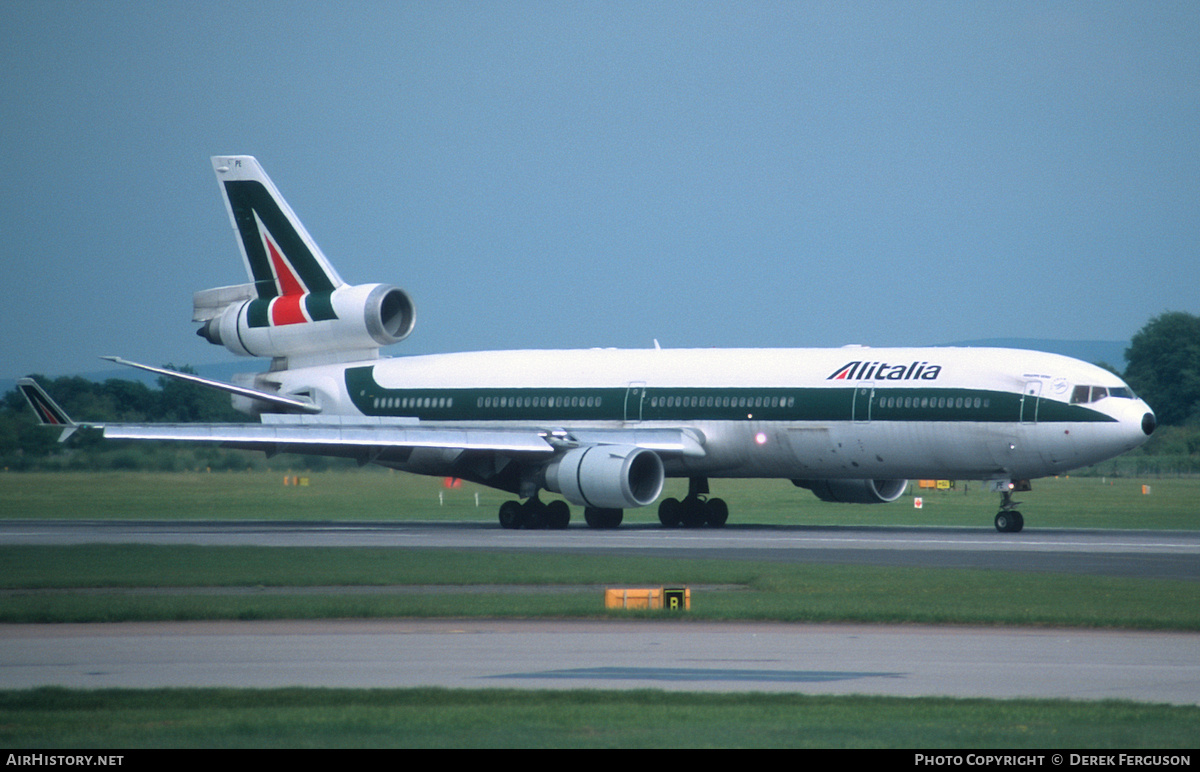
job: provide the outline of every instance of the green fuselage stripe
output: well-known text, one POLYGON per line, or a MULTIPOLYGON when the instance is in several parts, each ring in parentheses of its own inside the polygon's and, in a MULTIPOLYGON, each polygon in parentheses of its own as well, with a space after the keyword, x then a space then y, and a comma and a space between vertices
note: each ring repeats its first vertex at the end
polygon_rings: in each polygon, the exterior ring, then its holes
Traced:
POLYGON ((1082 405, 1071 405, 1049 399, 993 390, 928 387, 863 388, 846 386, 794 388, 621 387, 617 388, 461 388, 389 389, 376 384, 369 366, 346 370, 346 386, 356 407, 367 416, 412 417, 429 421, 517 422, 567 424, 588 421, 654 421, 677 422, 719 421, 1004 422, 1110 422, 1116 419, 1082 405))

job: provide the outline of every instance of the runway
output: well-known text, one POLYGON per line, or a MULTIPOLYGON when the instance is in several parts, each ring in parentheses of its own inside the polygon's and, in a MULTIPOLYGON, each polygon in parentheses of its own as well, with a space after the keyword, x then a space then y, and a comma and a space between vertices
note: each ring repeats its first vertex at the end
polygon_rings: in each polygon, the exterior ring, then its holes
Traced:
POLYGON ((626 526, 616 530, 595 530, 580 525, 561 531, 505 531, 492 521, 417 522, 147 521, 82 521, 0 520, 0 544, 57 544, 114 543, 285 546, 339 546, 472 549, 591 554, 613 554, 679 558, 704 558, 812 563, 973 568, 1191 580, 1200 581, 1200 531, 1157 531, 1030 529, 1018 534, 1000 534, 989 528, 734 526, 719 529, 667 530, 654 526, 626 526))
MULTIPOLYGON (((1004 698, 1120 699, 1200 705, 1200 633, 920 626, 624 621, 331 620, 311 621, 0 625, 0 688, 36 687, 275 686, 602 689, 646 688, 694 691, 742 691, 1004 698)), ((565 531, 506 531, 491 523, 1 521, 0 544, 146 543, 219 545, 416 547, 569 553, 975 568, 1200 580, 1200 534, 1189 532, 1034 530, 1015 535, 970 528, 751 527, 688 531, 638 526, 609 532, 573 527, 565 531)))
POLYGON ((0 689, 52 685, 80 688, 187 686, 277 687, 294 686, 369 688, 435 686, 454 688, 624 689, 647 688, 675 691, 751 691, 838 695, 853 694, 1006 698, 1122 699, 1188 705, 1200 704, 1200 636, 1192 634, 1101 631, 984 629, 951 627, 592 621, 448 621, 210 622, 0 626, 0 689))

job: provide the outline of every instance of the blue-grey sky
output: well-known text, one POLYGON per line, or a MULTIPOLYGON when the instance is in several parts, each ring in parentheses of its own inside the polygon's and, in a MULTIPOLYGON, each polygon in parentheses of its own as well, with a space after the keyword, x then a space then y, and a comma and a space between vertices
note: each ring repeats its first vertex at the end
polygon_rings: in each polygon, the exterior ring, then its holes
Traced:
POLYGON ((391 354, 532 347, 753 346, 919 345, 992 337, 1125 340, 1163 310, 1200 310, 1200 4, 1189 2, 487 2, 82 2, 13 0, 0 4, 0 266, 0 378, 97 370, 99 355, 115 354, 152 364, 207 364, 235 358, 195 336, 190 317, 193 291, 247 280, 208 159, 213 154, 255 154, 347 281, 397 283, 418 303, 417 330, 391 354))

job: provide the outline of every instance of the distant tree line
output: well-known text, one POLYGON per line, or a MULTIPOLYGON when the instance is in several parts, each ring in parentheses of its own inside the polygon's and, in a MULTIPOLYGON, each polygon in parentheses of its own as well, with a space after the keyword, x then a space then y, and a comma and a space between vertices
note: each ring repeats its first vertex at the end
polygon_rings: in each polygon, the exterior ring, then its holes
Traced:
MULTIPOLYGON (((244 468, 247 455, 215 448, 197 449, 183 454, 172 444, 103 441, 98 432, 79 431, 66 443, 58 443, 59 432, 39 425, 21 392, 14 388, 4 394, 0 409, 0 467, 8 469, 174 469, 185 463, 207 467, 215 463, 218 468, 244 468)), ((99 382, 76 376, 53 378, 34 376, 53 398, 73 419, 94 422, 242 422, 252 419, 232 409, 228 395, 175 379, 160 377, 156 389, 142 382, 114 378, 99 382)), ((190 367, 182 367, 181 372, 195 372, 190 367)))
MULTIPOLYGON (((1148 443, 1113 466, 1134 473, 1163 474, 1200 472, 1200 317, 1182 312, 1166 312, 1150 320, 1130 341, 1124 379, 1154 410, 1160 427, 1148 443)), ((96 432, 81 432, 67 443, 57 443, 58 432, 40 427, 18 389, 5 393, 0 410, 0 468, 11 469, 242 469, 264 465, 264 455, 205 446, 103 441, 96 432)), ((140 382, 113 379, 97 383, 77 376, 37 379, 56 401, 76 420, 119 422, 241 422, 253 419, 232 409, 228 395, 175 379, 159 377, 157 389, 140 382)), ((294 457, 303 468, 319 469, 344 463, 312 457, 294 457)), ((1109 474, 1108 461, 1092 471, 1109 474)))
POLYGON ((1133 337, 1126 353, 1127 365, 1124 375, 1126 381, 1153 409, 1160 424, 1170 426, 1193 425, 1200 424, 1200 317, 1182 312, 1166 312, 1152 319, 1133 337))

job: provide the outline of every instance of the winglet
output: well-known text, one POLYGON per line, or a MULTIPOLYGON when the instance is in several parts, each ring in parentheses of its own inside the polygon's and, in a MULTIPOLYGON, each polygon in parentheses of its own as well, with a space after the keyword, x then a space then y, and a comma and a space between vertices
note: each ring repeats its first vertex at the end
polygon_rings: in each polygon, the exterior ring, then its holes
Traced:
POLYGON ((60 442, 64 441, 80 427, 72 421, 62 408, 54 402, 36 381, 30 378, 23 378, 18 380, 17 385, 34 411, 42 425, 63 427, 63 431, 59 438, 60 442))

